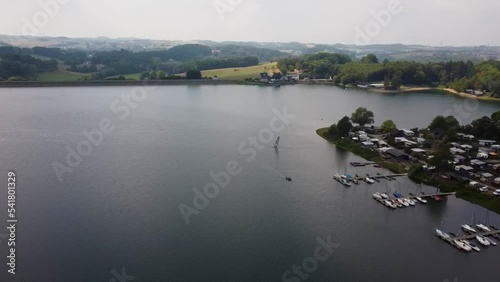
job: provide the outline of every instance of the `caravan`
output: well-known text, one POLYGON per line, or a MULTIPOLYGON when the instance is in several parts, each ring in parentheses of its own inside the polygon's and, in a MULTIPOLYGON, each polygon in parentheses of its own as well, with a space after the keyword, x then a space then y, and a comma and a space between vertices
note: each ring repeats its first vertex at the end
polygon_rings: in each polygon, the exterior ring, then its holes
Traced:
POLYGON ((479 152, 477 155, 477 158, 487 159, 489 157, 488 153, 483 152, 479 152))

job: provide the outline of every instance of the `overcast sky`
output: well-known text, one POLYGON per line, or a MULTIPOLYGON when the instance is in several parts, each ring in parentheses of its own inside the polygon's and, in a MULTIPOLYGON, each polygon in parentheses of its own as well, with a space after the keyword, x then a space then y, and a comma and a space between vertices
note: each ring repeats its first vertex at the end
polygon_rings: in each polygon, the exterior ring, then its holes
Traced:
POLYGON ((0 0, 2 7, 0 11, 0 33, 21 35, 31 34, 51 36, 86 37, 106 36, 111 37, 130 37, 171 40, 191 40, 202 39, 218 41, 246 41, 328 43, 397 43, 435 45, 500 45, 500 37, 497 30, 500 25, 500 0, 310 0, 306 1, 292 0, 162 0, 0 0), (48 16, 39 3, 69 3, 57 5, 48 16), (373 14, 391 15, 389 21, 387 16, 377 22, 373 14))

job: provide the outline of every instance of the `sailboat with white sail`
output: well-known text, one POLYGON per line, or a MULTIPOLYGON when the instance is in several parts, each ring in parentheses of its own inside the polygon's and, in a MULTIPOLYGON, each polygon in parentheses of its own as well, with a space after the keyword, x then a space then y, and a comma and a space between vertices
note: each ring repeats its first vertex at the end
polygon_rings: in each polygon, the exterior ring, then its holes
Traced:
POLYGON ((271 147, 274 148, 278 148, 280 140, 280 139, 279 135, 275 142, 273 146, 271 147))

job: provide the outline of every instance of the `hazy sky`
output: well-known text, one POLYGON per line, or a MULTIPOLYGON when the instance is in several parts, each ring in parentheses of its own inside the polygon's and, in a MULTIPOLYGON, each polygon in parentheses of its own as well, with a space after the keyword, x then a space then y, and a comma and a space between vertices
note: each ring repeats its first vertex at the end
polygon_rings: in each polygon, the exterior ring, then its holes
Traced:
POLYGON ((51 36, 86 37, 106 36, 111 37, 131 37, 174 40, 185 40, 204 39, 218 41, 260 41, 285 42, 294 41, 316 43, 394 43, 440 45, 500 45, 500 37, 497 30, 500 25, 500 0, 310 0, 306 1, 292 0, 182 0, 175 1, 164 0, 0 0, 2 7, 0 11, 0 34, 33 34, 51 36), (49 14, 45 12, 40 3, 52 3, 49 14), (377 23, 373 14, 390 15, 390 20, 386 16, 377 23), (388 5, 393 5, 393 9, 388 9, 388 5), (360 30, 365 34, 359 36, 360 30))

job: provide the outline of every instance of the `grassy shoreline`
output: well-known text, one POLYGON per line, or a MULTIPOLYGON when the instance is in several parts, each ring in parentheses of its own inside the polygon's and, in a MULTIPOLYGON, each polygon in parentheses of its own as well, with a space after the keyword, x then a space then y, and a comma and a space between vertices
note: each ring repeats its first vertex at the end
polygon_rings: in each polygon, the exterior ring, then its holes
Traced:
POLYGON ((328 133, 329 128, 322 128, 315 131, 319 136, 330 142, 334 144, 338 147, 342 149, 353 153, 371 162, 376 162, 380 164, 380 165, 394 173, 398 174, 407 173, 408 171, 403 165, 390 162, 384 161, 377 152, 373 152, 373 151, 362 148, 359 146, 346 139, 336 139, 328 133))
MULTIPOLYGON (((64 87, 97 86, 129 86, 152 85, 249 85, 266 86, 267 84, 256 81, 249 81, 237 79, 220 79, 214 80, 210 79, 194 80, 181 79, 177 80, 158 80, 152 81, 130 80, 92 80, 88 81, 78 80, 70 80, 74 77, 66 77, 59 79, 55 79, 52 81, 42 80, 44 81, 0 81, 0 88, 25 87, 64 87)), ((393 90, 377 89, 373 88, 363 89, 355 87, 346 87, 354 89, 363 90, 368 92, 384 94, 398 94, 422 92, 439 91, 444 93, 458 96, 469 99, 473 99, 490 102, 500 102, 500 98, 496 98, 488 96, 483 96, 479 97, 448 88, 436 87, 438 88, 428 87, 414 87, 404 86, 398 90, 393 90)), ((306 85, 327 85, 340 86, 332 82, 325 81, 317 82, 313 81, 305 82, 302 81, 297 84, 306 85)))
MULTIPOLYGON (((142 86, 149 85, 147 86, 155 85, 159 86, 166 85, 251 85, 245 81, 221 80, 216 80, 204 79, 198 80, 180 79, 178 80, 154 80, 149 81, 131 80, 104 80, 82 81, 59 81, 51 82, 29 81, 3 82, 0 82, 0 88, 14 88, 37 87, 80 87, 103 86, 142 86)), ((254 86, 258 84, 250 84, 254 86)))
POLYGON ((489 96, 475 96, 467 93, 459 92, 455 90, 450 88, 436 87, 402 87, 402 89, 398 90, 373 89, 369 89, 366 91, 370 92, 386 94, 398 94, 411 93, 422 92, 437 91, 442 92, 448 94, 454 95, 469 99, 474 99, 478 100, 487 101, 500 102, 500 98, 496 98, 489 96))
POLYGON ((327 141, 334 144, 338 147, 361 157, 369 161, 378 162, 383 167, 395 173, 402 173, 409 172, 409 179, 417 183, 422 183, 431 186, 438 187, 443 192, 457 192, 456 196, 465 200, 483 207, 500 215, 500 197, 493 197, 489 195, 483 194, 476 190, 472 189, 466 185, 449 182, 435 178, 429 179, 427 173, 422 170, 412 168, 408 170, 393 162, 384 161, 379 157, 377 153, 362 148, 358 145, 344 139, 336 139, 328 133, 329 128, 322 128, 315 131, 318 135, 327 141))

